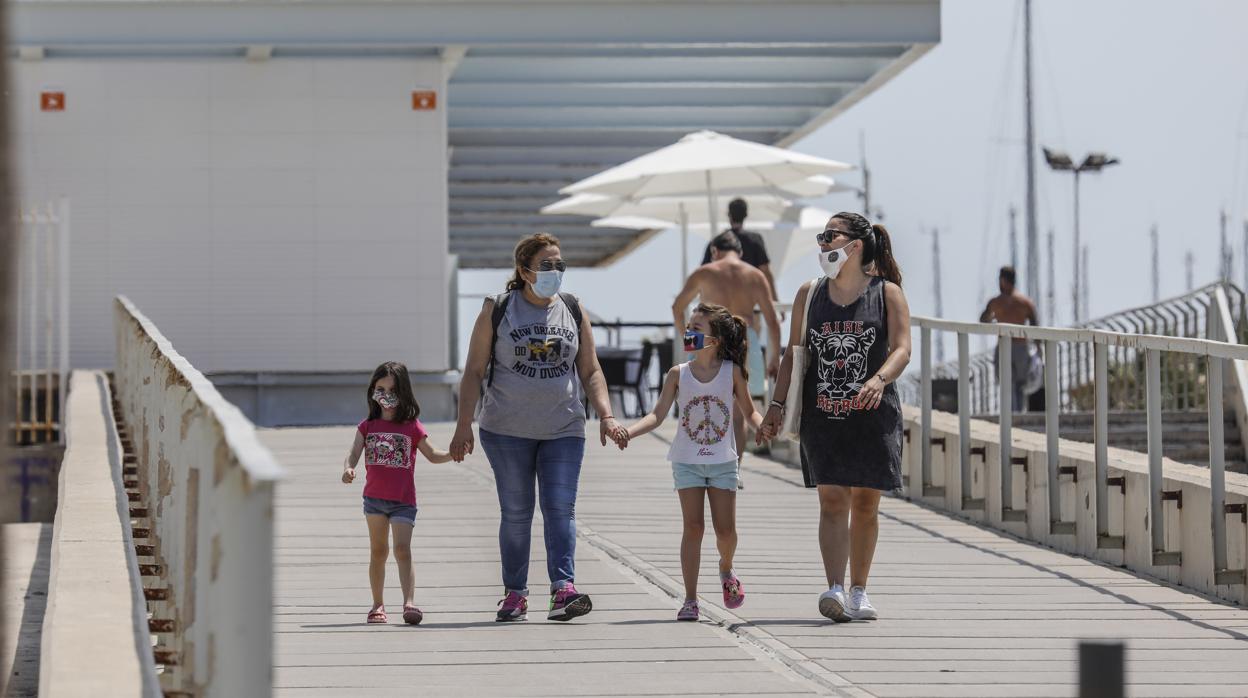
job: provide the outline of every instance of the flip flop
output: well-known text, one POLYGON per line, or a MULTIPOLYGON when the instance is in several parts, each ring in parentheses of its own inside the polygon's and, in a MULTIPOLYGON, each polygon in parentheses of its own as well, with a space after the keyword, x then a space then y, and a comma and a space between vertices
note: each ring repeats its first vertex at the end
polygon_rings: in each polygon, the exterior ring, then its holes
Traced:
POLYGON ((388 618, 383 606, 379 606, 369 611, 367 615, 367 624, 385 624, 388 622, 388 618))
POLYGON ((405 606, 402 615, 404 622, 411 625, 419 625, 423 619, 423 612, 418 608, 414 606, 405 606))

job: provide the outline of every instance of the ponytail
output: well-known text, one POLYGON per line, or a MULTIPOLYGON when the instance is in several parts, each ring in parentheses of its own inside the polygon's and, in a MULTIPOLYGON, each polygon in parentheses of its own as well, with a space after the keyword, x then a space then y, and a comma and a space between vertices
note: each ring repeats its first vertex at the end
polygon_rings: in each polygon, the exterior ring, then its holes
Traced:
POLYGON ((700 303, 694 311, 706 316, 712 335, 719 341, 718 354, 719 359, 731 361, 739 367, 743 376, 748 380, 747 352, 748 344, 747 325, 741 317, 732 315, 724 306, 700 303))
POLYGON ((900 287, 902 284, 902 275, 899 267, 893 255, 890 236, 885 227, 879 224, 873 224, 872 229, 874 240, 874 261, 878 275, 900 287))
POLYGON ((848 227, 848 236, 863 242, 862 264, 865 271, 874 266, 876 275, 901 287, 902 276, 892 250, 890 235, 884 226, 877 224, 872 224, 861 214, 850 212, 840 212, 831 217, 844 221, 848 227))

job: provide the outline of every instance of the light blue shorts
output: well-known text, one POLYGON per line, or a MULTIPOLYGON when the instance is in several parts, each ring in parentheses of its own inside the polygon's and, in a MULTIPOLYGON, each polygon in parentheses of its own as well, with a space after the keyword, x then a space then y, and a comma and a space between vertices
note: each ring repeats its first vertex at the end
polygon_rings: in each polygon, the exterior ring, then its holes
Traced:
POLYGON ((735 460, 727 463, 709 464, 689 464, 673 462, 672 467, 676 490, 691 488, 706 488, 710 487, 733 491, 737 490, 739 485, 738 464, 735 460))
POLYGON ((749 374, 748 383, 751 396, 760 398, 766 396, 765 369, 764 351, 762 338, 754 328, 747 328, 748 347, 747 352, 747 365, 749 374))

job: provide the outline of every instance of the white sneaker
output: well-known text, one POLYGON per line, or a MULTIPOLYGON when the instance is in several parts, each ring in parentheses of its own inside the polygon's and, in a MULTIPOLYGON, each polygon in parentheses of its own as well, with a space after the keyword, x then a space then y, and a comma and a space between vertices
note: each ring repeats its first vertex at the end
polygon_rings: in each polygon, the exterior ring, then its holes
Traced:
POLYGON ((855 620, 874 620, 878 618, 878 613, 871 603, 864 587, 858 586, 851 587, 849 598, 849 606, 846 610, 848 615, 855 620))
POLYGON ((847 613, 848 605, 843 585, 837 584, 820 595, 818 605, 820 614, 838 623, 848 622, 854 619, 847 613))

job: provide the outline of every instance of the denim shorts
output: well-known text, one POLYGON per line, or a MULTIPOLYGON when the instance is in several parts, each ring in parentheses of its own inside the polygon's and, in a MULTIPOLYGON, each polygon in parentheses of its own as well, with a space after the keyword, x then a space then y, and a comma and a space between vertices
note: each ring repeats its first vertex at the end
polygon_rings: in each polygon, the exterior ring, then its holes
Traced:
POLYGON ((675 489, 698 488, 714 488, 734 491, 738 489, 739 481, 738 464, 735 460, 730 462, 714 464, 689 464, 673 462, 672 467, 675 485, 675 489))
POLYGON ((397 501, 375 498, 365 496, 363 500, 363 511, 365 515, 380 515, 385 516, 393 522, 405 523, 414 526, 415 519, 417 512, 417 507, 412 504, 405 504, 397 501))

